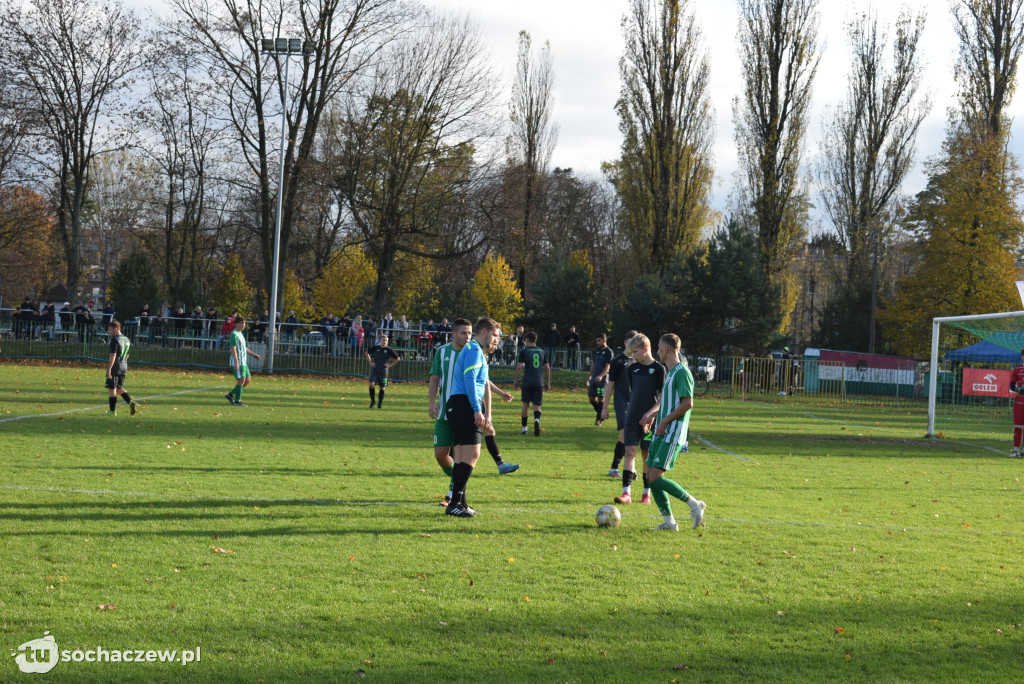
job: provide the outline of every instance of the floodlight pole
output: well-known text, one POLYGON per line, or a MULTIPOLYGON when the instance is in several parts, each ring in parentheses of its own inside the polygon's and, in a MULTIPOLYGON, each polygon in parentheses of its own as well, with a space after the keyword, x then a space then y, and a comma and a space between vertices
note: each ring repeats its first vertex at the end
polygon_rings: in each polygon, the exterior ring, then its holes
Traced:
MULTIPOLYGON (((283 200, 283 188, 285 161, 285 145, 287 130, 288 69, 291 56, 307 58, 317 50, 315 41, 279 37, 275 39, 262 39, 262 53, 276 57, 284 56, 282 96, 281 131, 279 153, 279 168, 273 250, 270 315, 267 360, 264 371, 269 374, 273 374, 276 336, 279 277, 280 246, 283 200)), ((282 310, 282 323, 284 318, 282 310)))

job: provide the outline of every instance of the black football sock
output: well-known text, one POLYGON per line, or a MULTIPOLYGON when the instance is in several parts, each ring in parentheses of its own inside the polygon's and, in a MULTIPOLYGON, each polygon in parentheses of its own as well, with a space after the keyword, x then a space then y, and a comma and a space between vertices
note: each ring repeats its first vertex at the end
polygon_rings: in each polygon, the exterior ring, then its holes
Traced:
POLYGON ((599 420, 602 412, 602 402, 598 401, 591 402, 596 414, 599 420))
POLYGON ((533 412, 535 422, 539 422, 541 417, 541 411, 538 410, 533 412))
POLYGON ((635 477, 636 474, 632 471, 627 470, 622 472, 622 485, 624 488, 628 488, 635 477))
POLYGON ((473 467, 464 463, 455 463, 453 470, 453 490, 452 503, 460 503, 465 506, 465 492, 468 481, 473 471, 473 467))
POLYGON ((382 405, 383 400, 385 395, 385 390, 382 386, 379 393, 379 397, 377 403, 379 409, 382 405))
POLYGON ((131 403, 131 399, 129 393, 126 392, 121 395, 127 405, 131 403))
POLYGON ((618 470, 619 467, 624 457, 624 452, 625 450, 623 442, 620 441, 615 444, 614 453, 612 467, 613 470, 618 470))
POLYGON ((496 444, 495 437, 493 436, 486 436, 485 439, 487 449, 496 465, 503 465, 503 460, 496 444))
POLYGON ((369 393, 371 401, 371 407, 375 405, 376 400, 376 396, 375 387, 371 386, 370 385, 369 392, 369 393))
POLYGON ((644 472, 642 476, 644 489, 646 490, 650 489, 650 483, 646 472, 644 472))
POLYGON ((115 395, 115 397, 109 397, 109 407, 110 411, 115 411, 116 409, 116 404, 117 400, 115 395))
POLYGON ((525 416, 521 416, 522 426, 524 429, 527 425, 527 423, 528 417, 524 415, 525 416))

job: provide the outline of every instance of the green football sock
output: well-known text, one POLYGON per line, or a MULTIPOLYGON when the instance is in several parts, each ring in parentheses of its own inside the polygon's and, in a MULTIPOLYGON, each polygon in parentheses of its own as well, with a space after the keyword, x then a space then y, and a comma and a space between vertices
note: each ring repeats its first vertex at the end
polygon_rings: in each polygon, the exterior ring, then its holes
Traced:
POLYGON ((690 499, 690 495, 677 483, 664 476, 664 475, 651 482, 651 487, 654 499, 663 515, 671 515, 671 508, 669 504, 667 494, 686 502, 690 499))
MULTIPOLYGON (((672 516, 672 511, 668 495, 659 488, 656 488, 652 482, 652 496, 659 510, 663 516, 672 516)), ((660 478, 654 482, 660 482, 661 478, 660 478)))
POLYGON ((452 476, 454 470, 453 465, 449 465, 447 466, 443 466, 441 467, 444 473, 450 477, 452 476))
POLYGON ((237 384, 233 392, 235 396, 235 401, 240 403, 242 394, 243 387, 237 384))

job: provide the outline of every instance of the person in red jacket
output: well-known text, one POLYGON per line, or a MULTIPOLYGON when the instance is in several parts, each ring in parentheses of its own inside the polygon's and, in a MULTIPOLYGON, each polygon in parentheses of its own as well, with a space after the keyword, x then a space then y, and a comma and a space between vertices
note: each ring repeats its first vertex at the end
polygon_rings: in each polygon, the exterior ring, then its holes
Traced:
POLYGON ((1013 416, 1014 420, 1013 439, 1013 449, 1009 455, 1012 458, 1022 458, 1021 452, 1022 436, 1024 436, 1024 349, 1021 349, 1022 364, 1011 371, 1009 386, 1010 391, 1014 394, 1013 416))

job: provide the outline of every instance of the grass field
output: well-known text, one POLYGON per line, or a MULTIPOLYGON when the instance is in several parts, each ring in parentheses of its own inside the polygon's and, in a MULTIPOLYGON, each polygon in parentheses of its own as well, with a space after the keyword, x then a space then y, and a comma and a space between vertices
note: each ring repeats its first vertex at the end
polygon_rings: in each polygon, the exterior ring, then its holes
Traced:
MULTIPOLYGON (((49 630, 59 649, 202 649, 197 663, 59 663, 48 675, 22 675, 12 657, 0 669, 0 681, 265 681, 665 682, 758 680, 795 681, 1017 681, 1024 656, 1024 499, 1021 463, 983 445, 923 440, 924 413, 862 407, 773 405, 711 399, 698 402, 692 422, 691 450, 678 464, 673 478, 708 504, 706 528, 676 534, 650 531, 662 520, 653 506, 624 506, 622 527, 607 531, 594 526, 593 513, 620 491, 607 473, 615 438, 612 424, 596 429, 584 392, 546 394, 543 435, 520 437, 516 406, 497 409, 498 442, 507 461, 523 464, 519 472, 500 477, 485 452, 469 485, 469 501, 481 514, 472 520, 446 518, 436 503, 448 484, 433 460, 424 385, 393 385, 382 410, 369 410, 365 383, 321 378, 255 378, 241 409, 222 398, 232 379, 214 374, 132 370, 130 392, 147 399, 138 416, 107 416, 101 369, 81 367, 1 365, 0 370, 0 558, 0 634, 9 652, 49 630)), ((675 502, 680 522, 688 519, 686 505, 675 502)))

